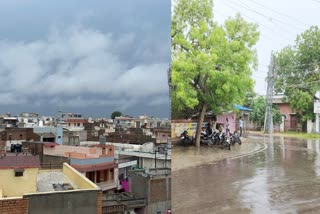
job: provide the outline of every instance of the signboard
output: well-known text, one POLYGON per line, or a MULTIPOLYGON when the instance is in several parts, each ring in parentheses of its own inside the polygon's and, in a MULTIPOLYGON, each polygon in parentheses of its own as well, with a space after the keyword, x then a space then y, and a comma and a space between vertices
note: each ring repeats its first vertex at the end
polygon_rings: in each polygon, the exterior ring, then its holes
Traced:
POLYGON ((320 102, 314 102, 314 113, 319 113, 320 115, 320 102))

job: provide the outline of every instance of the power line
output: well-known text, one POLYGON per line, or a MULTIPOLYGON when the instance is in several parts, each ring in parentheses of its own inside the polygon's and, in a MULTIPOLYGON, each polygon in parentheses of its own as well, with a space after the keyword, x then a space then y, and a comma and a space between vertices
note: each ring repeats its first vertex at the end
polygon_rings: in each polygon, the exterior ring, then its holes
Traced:
MULTIPOLYGON (((251 17, 247 15, 242 13, 241 15, 258 24, 258 25, 263 27, 271 31, 272 32, 274 32, 274 29, 270 27, 269 26, 259 22, 251 17)), ((226 1, 224 2, 226 6, 227 6, 233 10, 237 12, 240 12, 240 10, 238 10, 231 5, 226 2, 228 1, 226 1)), ((292 39, 285 37, 287 36, 283 36, 283 34, 280 34, 280 38, 284 40, 282 41, 288 42, 286 41, 290 40, 292 39)), ((272 41, 274 41, 274 39, 266 35, 261 33, 262 32, 259 32, 260 34, 261 35, 272 41)), ((225 15, 224 17, 226 17, 225 15)))
POLYGON ((254 0, 248 0, 256 4, 261 6, 262 7, 266 9, 268 9, 268 10, 283 16, 288 18, 293 19, 302 24, 306 26, 310 26, 307 24, 306 24, 300 20, 292 16, 290 16, 284 13, 277 11, 262 4, 254 0))
MULTIPOLYGON (((231 3, 243 8, 259 15, 265 18, 270 21, 270 17, 258 11, 247 6, 246 4, 239 0, 242 3, 240 4, 239 4, 230 0, 226 0, 229 1, 231 3)), ((277 21, 273 23, 276 23, 277 22, 281 24, 285 26, 287 26, 291 24, 289 24, 287 23, 275 18, 271 19, 275 21, 277 21)), ((305 30, 301 28, 300 28, 295 25, 291 25, 291 26, 295 28, 301 30, 305 30)))

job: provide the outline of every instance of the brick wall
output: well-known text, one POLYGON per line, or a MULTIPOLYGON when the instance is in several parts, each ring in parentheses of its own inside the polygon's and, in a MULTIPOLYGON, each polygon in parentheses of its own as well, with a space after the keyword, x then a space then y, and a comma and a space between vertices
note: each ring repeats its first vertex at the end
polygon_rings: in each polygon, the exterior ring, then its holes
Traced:
POLYGON ((22 199, 1 199, 0 202, 0 213, 3 214, 28 214, 28 199, 24 199, 20 198, 22 199))
POLYGON ((166 183, 166 179, 165 178, 163 179, 159 179, 151 180, 150 183, 150 203, 164 201, 166 201, 167 193, 166 183))
POLYGON ((97 199, 97 214, 102 214, 102 191, 99 191, 97 199))

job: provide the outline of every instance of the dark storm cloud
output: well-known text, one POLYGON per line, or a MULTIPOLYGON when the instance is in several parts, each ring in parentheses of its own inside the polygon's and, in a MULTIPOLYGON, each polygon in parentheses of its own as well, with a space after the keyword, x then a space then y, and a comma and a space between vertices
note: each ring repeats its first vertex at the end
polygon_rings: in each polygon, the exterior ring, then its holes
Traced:
POLYGON ((0 35, 0 99, 3 100, 0 110, 15 112, 23 111, 27 109, 53 115, 59 107, 65 110, 70 109, 98 116, 107 114, 111 111, 120 109, 133 114, 140 114, 149 113, 165 116, 169 116, 167 76, 167 71, 170 60, 170 1, 62 1, 25 1, 4 1, 0 2, 0 35))

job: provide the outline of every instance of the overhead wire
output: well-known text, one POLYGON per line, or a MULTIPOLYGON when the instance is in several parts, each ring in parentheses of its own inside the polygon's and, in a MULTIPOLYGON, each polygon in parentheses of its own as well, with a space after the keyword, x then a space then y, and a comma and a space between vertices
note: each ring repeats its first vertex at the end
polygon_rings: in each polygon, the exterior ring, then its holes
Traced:
POLYGON ((246 4, 244 3, 240 0, 237 1, 242 3, 240 4, 238 3, 230 0, 226 0, 229 2, 240 7, 257 14, 265 18, 270 21, 270 18, 275 24, 277 23, 282 25, 284 27, 282 28, 287 28, 291 25, 291 28, 299 29, 299 31, 305 29, 300 28, 295 25, 293 25, 287 23, 274 17, 272 19, 271 17, 264 14, 259 11, 256 10, 251 8, 246 4))
POLYGON ((303 25, 308 26, 309 26, 309 25, 296 18, 297 17, 290 16, 282 12, 280 12, 272 8, 266 6, 262 4, 261 3, 254 0, 248 0, 250 1, 258 5, 259 5, 264 8, 277 14, 288 18, 296 21, 303 25))
MULTIPOLYGON (((274 29, 269 26, 264 24, 264 23, 259 22, 251 17, 245 14, 241 14, 241 16, 243 16, 256 23, 260 26, 261 26, 272 32, 274 32, 274 29)), ((225 5, 232 9, 233 10, 237 12, 240 12, 240 10, 238 10, 234 7, 231 5, 226 2, 228 1, 224 1, 225 5)), ((287 37, 282 34, 280 34, 280 38, 284 41, 286 42, 291 39, 287 37)), ((274 39, 260 32, 261 35, 267 38, 272 41, 274 41, 274 39)))

